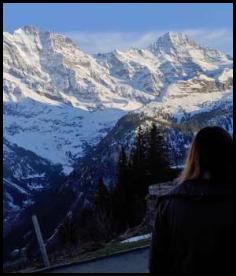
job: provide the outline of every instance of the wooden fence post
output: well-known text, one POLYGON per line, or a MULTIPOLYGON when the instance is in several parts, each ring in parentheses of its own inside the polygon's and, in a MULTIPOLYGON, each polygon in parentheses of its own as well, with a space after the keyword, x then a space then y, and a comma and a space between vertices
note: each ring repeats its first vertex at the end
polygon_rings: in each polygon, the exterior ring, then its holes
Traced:
POLYGON ((40 228, 37 217, 36 215, 33 215, 32 218, 33 223, 36 235, 40 250, 45 267, 49 267, 50 265, 50 264, 47 253, 46 249, 42 236, 40 228))

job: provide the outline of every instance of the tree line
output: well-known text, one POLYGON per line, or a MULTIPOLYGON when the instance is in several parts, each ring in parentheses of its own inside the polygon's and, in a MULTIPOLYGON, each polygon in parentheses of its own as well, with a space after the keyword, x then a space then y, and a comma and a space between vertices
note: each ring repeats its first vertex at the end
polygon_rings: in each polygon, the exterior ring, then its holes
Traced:
POLYGON ((166 141, 162 130, 153 123, 151 127, 146 129, 138 128, 133 147, 129 153, 122 146, 120 150, 117 168, 117 178, 115 186, 109 189, 105 184, 102 177, 98 180, 95 193, 92 207, 83 209, 78 220, 77 226, 73 226, 74 231, 68 231, 70 236, 64 234, 64 240, 73 240, 74 244, 76 239, 93 241, 97 242, 102 241, 109 241, 129 229, 139 225, 144 219, 146 212, 146 197, 148 193, 148 189, 149 185, 166 181, 171 180, 176 176, 176 171, 170 168, 170 165, 166 141))

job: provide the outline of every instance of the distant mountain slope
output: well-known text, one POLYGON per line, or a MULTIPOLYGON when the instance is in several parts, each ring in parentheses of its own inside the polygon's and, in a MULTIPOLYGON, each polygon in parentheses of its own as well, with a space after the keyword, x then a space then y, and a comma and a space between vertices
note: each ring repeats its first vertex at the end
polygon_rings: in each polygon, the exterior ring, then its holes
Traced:
POLYGON ((10 227, 17 221, 20 214, 23 210, 35 202, 34 197, 42 193, 59 185, 64 177, 61 165, 54 165, 47 160, 40 157, 34 153, 9 142, 4 138, 3 149, 3 201, 4 229, 4 233, 8 232, 10 227))
POLYGON ((204 111, 192 114, 186 113, 179 122, 176 118, 163 118, 150 107, 148 112, 143 110, 139 112, 131 113, 124 116, 120 119, 112 130, 83 158, 79 161, 75 169, 67 179, 65 183, 66 188, 69 184, 73 190, 79 194, 86 192, 85 200, 93 196, 95 186, 100 177, 103 177, 105 183, 112 186, 115 184, 117 171, 117 163, 119 154, 122 146, 129 152, 133 145, 135 135, 139 127, 144 128, 149 128, 153 122, 159 127, 163 133, 168 146, 168 153, 171 165, 174 166, 182 165, 185 159, 187 150, 195 133, 203 127, 210 125, 220 125, 232 134, 233 130, 233 122, 232 117, 233 107, 232 102, 224 102, 220 105, 216 105, 208 106, 204 111))

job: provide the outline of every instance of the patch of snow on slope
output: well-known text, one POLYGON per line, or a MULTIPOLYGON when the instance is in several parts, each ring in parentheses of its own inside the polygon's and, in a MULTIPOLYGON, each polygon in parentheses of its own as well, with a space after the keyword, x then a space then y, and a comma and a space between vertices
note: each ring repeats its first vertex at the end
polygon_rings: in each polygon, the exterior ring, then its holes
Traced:
POLYGON ((151 238, 152 235, 150 233, 148 234, 142 235, 133 237, 125 240, 123 241, 120 242, 122 243, 129 243, 138 241, 147 239, 151 238))

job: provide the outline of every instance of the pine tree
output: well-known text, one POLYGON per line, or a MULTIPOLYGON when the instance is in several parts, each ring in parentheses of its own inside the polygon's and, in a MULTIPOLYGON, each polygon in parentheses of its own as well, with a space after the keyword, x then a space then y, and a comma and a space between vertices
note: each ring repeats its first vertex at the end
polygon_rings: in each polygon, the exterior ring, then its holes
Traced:
POLYGON ((115 229, 118 234, 124 231, 129 227, 134 227, 141 223, 146 211, 146 196, 148 192, 148 186, 165 178, 169 172, 168 171, 168 161, 167 150, 163 134, 159 128, 158 130, 154 123, 149 130, 143 131, 139 126, 133 147, 130 153, 130 157, 128 159, 123 146, 121 149, 118 162, 117 177, 117 182, 112 193, 112 206, 115 229))
POLYGON ((129 181, 129 174, 128 159, 125 151, 123 147, 122 146, 119 156, 117 172, 117 182, 112 192, 112 212, 114 220, 114 230, 118 233, 120 233, 126 230, 128 226, 128 218, 127 203, 129 199, 129 193, 128 189, 129 181))
POLYGON ((147 183, 146 156, 147 147, 146 142, 146 132, 142 130, 139 126, 132 151, 130 157, 130 183, 129 185, 131 190, 129 199, 129 225, 132 227, 138 225, 141 221, 145 213, 146 207, 146 203, 145 199, 147 192, 147 187, 148 189, 147 183))
POLYGON ((101 176, 98 181, 94 198, 94 205, 99 208, 103 210, 105 210, 109 207, 110 195, 108 190, 104 183, 103 179, 101 176))
POLYGON ((148 170, 149 174, 148 173, 149 184, 153 184, 154 182, 162 180, 164 176, 165 171, 169 166, 166 144, 162 133, 161 132, 154 123, 153 123, 151 128, 149 132, 148 146, 147 159, 148 170))
POLYGON ((128 165, 128 159, 126 153, 124 149, 124 147, 122 147, 120 152, 118 164, 118 173, 117 178, 118 182, 117 185, 118 189, 124 190, 128 182, 128 176, 129 172, 128 165))
POLYGON ((94 199, 94 213, 96 218, 97 224, 97 229, 99 233, 98 234, 105 240, 109 240, 112 236, 112 214, 111 195, 108 190, 105 184, 104 183, 103 178, 99 178, 96 189, 96 191, 94 199))
POLYGON ((59 237, 65 246, 73 245, 73 246, 77 244, 78 240, 77 232, 76 229, 75 224, 73 220, 70 216, 66 216, 63 222, 58 228, 58 233, 59 237))
POLYGON ((142 131, 141 127, 139 127, 137 133, 133 149, 131 153, 130 164, 131 162, 131 172, 132 178, 133 188, 137 193, 141 197, 147 193, 147 188, 146 181, 147 183, 146 175, 147 171, 146 170, 146 153, 147 149, 146 144, 146 133, 142 131))

